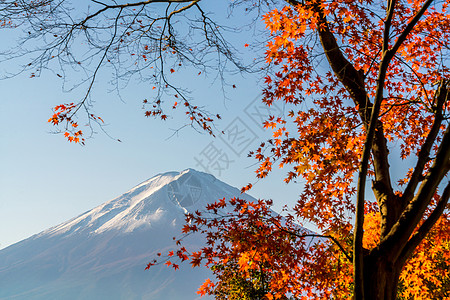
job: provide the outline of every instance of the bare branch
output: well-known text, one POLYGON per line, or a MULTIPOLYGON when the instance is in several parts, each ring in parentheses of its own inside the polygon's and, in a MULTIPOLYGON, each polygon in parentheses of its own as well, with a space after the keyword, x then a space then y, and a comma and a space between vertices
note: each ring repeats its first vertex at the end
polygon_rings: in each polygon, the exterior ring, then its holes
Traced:
POLYGON ((213 128, 213 122, 219 118, 216 114, 211 114, 188 102, 189 91, 184 87, 173 83, 168 71, 172 73, 181 67, 192 66, 202 73, 213 72, 222 80, 222 86, 227 84, 226 72, 252 72, 258 70, 254 61, 246 65, 236 55, 240 53, 232 45, 225 32, 239 32, 238 25, 225 26, 212 20, 200 6, 201 0, 154 0, 121 2, 96 0, 92 1, 93 7, 85 14, 63 0, 50 0, 33 2, 35 6, 27 5, 27 1, 18 0, 19 9, 14 5, 15 1, 1 5, 5 11, 0 11, 0 17, 8 15, 22 23, 25 31, 20 44, 15 48, 0 54, 2 60, 18 59, 16 66, 23 64, 23 68, 16 70, 3 77, 11 77, 32 69, 32 77, 38 77, 43 70, 50 70, 64 80, 63 84, 64 90, 70 91, 76 88, 85 87, 86 91, 78 101, 71 100, 79 105, 76 114, 82 106, 87 110, 92 109, 89 101, 94 84, 102 70, 112 68, 114 73, 112 80, 120 97, 121 83, 126 85, 133 76, 154 86, 149 96, 159 109, 154 116, 165 116, 165 110, 173 107, 164 103, 163 98, 176 95, 184 101, 182 108, 188 112, 186 122, 203 132, 206 119, 208 130, 213 128), (69 68, 77 71, 81 70, 85 74, 78 81, 66 86, 69 81, 68 77, 64 76, 69 68), (163 9, 163 4, 167 4, 167 10, 163 9), (21 15, 24 11, 29 13, 21 15))
POLYGON ((104 51, 102 56, 96 67, 91 80, 88 88, 84 97, 79 104, 77 109, 73 111, 70 117, 69 118, 73 117, 76 114, 80 107, 85 106, 85 103, 89 96, 91 92, 93 86, 96 79, 97 74, 105 59, 107 55, 109 50, 115 39, 117 34, 117 27, 118 21, 122 12, 121 8, 119 12, 117 15, 115 20, 114 31, 113 35, 111 38, 110 43, 109 43, 104 51))

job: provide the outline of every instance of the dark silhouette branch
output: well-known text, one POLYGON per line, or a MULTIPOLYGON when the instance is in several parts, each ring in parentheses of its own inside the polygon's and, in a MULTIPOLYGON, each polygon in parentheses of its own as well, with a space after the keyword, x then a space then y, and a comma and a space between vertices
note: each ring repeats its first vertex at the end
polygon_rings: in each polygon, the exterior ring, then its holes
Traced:
POLYGON ((433 163, 418 190, 415 196, 407 206, 399 218, 386 237, 381 239, 380 244, 380 250, 383 252, 389 252, 393 260, 395 260, 400 256, 412 233, 423 217, 426 209, 430 203, 439 185, 450 169, 450 126, 447 126, 437 153, 433 163))
POLYGON ((434 0, 427 0, 423 5, 420 10, 416 13, 412 20, 409 22, 404 30, 400 35, 394 45, 390 50, 389 48, 389 53, 390 61, 395 54, 411 32, 417 23, 424 14, 429 7, 433 1, 434 0))
POLYGON ((418 159, 415 167, 411 177, 406 187, 402 197, 402 202, 406 204, 410 202, 413 197, 418 184, 422 178, 425 165, 429 162, 430 158, 430 152, 439 133, 442 122, 444 118, 443 114, 444 104, 450 100, 449 82, 442 79, 439 85, 435 94, 435 102, 436 104, 434 108, 435 112, 435 118, 433 124, 429 133, 418 154, 418 159))
POLYGON ((338 247, 350 263, 351 261, 352 263, 352 255, 348 253, 345 249, 336 238, 330 235, 310 234, 298 234, 298 233, 294 231, 288 230, 284 228, 278 224, 273 223, 278 229, 284 232, 299 238, 310 237, 317 237, 329 239, 333 241, 338 247))
POLYGON ((402 251, 401 256, 400 254, 402 264, 410 257, 415 249, 426 236, 442 215, 448 203, 450 195, 450 182, 448 182, 436 206, 432 212, 428 217, 422 224, 417 231, 411 238, 407 243, 402 251))

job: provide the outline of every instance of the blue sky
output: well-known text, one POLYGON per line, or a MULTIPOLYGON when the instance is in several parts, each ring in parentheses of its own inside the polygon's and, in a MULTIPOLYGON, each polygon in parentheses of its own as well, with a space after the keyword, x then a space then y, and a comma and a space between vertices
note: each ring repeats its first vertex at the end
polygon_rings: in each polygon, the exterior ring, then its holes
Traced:
MULTIPOLYGON (((286 204, 294 204, 302 185, 293 183, 286 185, 283 181, 286 170, 274 170, 267 180, 256 181, 254 170, 258 167, 256 161, 246 155, 271 135, 261 128, 262 117, 269 115, 283 115, 287 109, 277 103, 269 112, 260 102, 263 85, 260 74, 228 74, 224 96, 220 79, 214 73, 197 75, 198 71, 187 68, 169 75, 174 84, 189 88, 196 105, 204 106, 213 113, 220 113, 223 119, 216 124, 218 131, 224 130, 227 134, 216 138, 189 128, 176 132, 185 122, 183 112, 171 111, 167 122, 144 117, 141 100, 151 97, 151 84, 132 77, 128 84, 121 89, 120 98, 108 83, 111 79, 111 70, 105 69, 101 70, 91 96, 95 105, 92 111, 103 118, 106 122, 105 133, 95 128, 98 133, 83 146, 68 143, 61 135, 52 134, 53 127, 46 122, 52 114, 51 108, 58 104, 75 102, 82 98, 86 90, 82 88, 69 92, 62 92, 63 84, 76 82, 81 73, 67 73, 64 79, 57 76, 56 72, 45 70, 40 77, 30 78, 30 71, 10 79, 0 80, 1 99, 0 104, 0 213, 0 249, 78 215, 120 195, 141 182, 159 173, 194 168, 201 171, 208 171, 221 180, 239 188, 253 182, 252 195, 258 198, 272 198, 278 211, 286 204)), ((253 41, 255 32, 249 27, 231 38, 238 51, 242 52, 247 60, 252 59, 255 53, 244 45, 253 41)), ((411 163, 407 161, 391 161, 394 179, 411 163)), ((0 77, 15 67, 14 62, 0 63, 0 77)), ((14 34, 0 29, 0 37, 14 45, 14 34)), ((225 14, 218 17, 223 19, 228 9, 216 7, 218 2, 204 2, 214 5, 209 9, 225 14)), ((224 23, 247 22, 248 17, 241 15, 236 19, 224 23)), ((262 23, 258 23, 259 29, 263 28, 262 23)))
MULTIPOLYGON (((82 89, 67 93, 62 92, 62 80, 54 73, 45 71, 39 78, 29 78, 29 72, 0 82, 2 97, 0 104, 0 166, 0 249, 82 213, 125 192, 139 183, 161 172, 194 168, 201 171, 209 171, 218 178, 234 186, 241 187, 256 180, 254 173, 256 160, 247 157, 248 151, 254 149, 269 136, 261 127, 259 118, 267 113, 260 104, 261 86, 257 76, 243 75, 229 75, 230 82, 236 84, 236 88, 228 88, 226 98, 222 94, 220 81, 202 75, 197 77, 178 75, 178 80, 193 91, 192 96, 198 104, 206 106, 210 111, 220 113, 223 119, 217 125, 219 129, 240 135, 227 135, 217 138, 186 128, 174 135, 174 130, 185 124, 180 119, 181 114, 174 112, 166 122, 144 117, 141 101, 148 97, 149 85, 133 80, 121 92, 121 98, 114 92, 109 92, 108 71, 100 73, 100 79, 93 91, 92 98, 95 102, 94 111, 105 120, 107 134, 100 132, 89 139, 84 147, 69 143, 60 135, 51 134, 52 127, 47 121, 55 105, 75 101, 83 94, 82 89)), ((282 178, 283 172, 275 171, 271 178, 255 183, 251 194, 256 197, 275 199, 278 211, 285 203, 293 203, 299 190, 299 186, 283 184, 282 178)), ((283 107, 276 106, 271 113, 284 113, 283 107)), ((2 65, 0 71, 5 72, 6 66, 2 65)))

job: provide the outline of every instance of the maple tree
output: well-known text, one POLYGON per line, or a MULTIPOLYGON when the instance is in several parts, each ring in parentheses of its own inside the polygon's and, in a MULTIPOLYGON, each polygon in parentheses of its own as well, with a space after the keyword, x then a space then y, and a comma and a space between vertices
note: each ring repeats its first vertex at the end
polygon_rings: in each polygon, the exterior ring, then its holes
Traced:
MULTIPOLYGON (((204 293, 225 292, 223 284, 232 280, 243 286, 264 273, 265 299, 288 297, 312 299, 328 298, 383 299, 430 297, 448 297, 449 219, 450 184, 448 178, 450 166, 450 79, 448 66, 450 35, 449 1, 413 0, 364 1, 337 0, 235 1, 249 9, 270 9, 263 17, 272 39, 267 43, 266 62, 277 71, 265 78, 264 103, 269 106, 278 100, 293 107, 285 117, 271 116, 264 125, 273 132, 273 138, 251 153, 260 163, 256 176, 264 179, 276 165, 288 169, 286 182, 297 181, 303 185, 297 204, 287 210, 285 219, 270 212, 270 202, 247 203, 241 199, 223 200, 207 207, 207 216, 200 213, 188 215, 185 233, 201 231, 207 236, 207 246, 193 253, 182 247, 165 262, 176 270, 175 259, 190 261, 193 267, 205 262, 217 274, 218 282, 206 281, 199 292, 204 293), (320 235, 299 230, 297 223, 311 222, 321 231, 320 235), (372 193, 366 187, 367 180, 372 180, 372 193), (238 278, 230 269, 240 271, 238 278), (395 161, 395 173, 389 166, 395 161)), ((150 107, 144 114, 165 119, 163 95, 167 90, 175 93, 177 101, 173 107, 183 106, 191 122, 212 133, 211 122, 218 117, 199 110, 183 92, 166 79, 184 63, 202 69, 223 69, 223 65, 207 65, 209 50, 213 49, 238 69, 245 69, 236 59, 221 29, 200 7, 200 0, 166 0, 108 4, 94 1, 100 8, 67 25, 67 1, 42 1, 38 17, 47 12, 51 17, 32 22, 31 38, 47 37, 47 43, 31 66, 38 61, 36 73, 55 59, 62 59, 63 63, 82 67, 91 59, 98 58, 87 84, 87 95, 77 103, 55 107, 55 114, 48 121, 56 125, 65 124, 64 133, 69 140, 82 141, 74 116, 82 108, 89 108, 89 94, 100 68, 107 64, 121 61, 118 54, 127 53, 130 57, 125 64, 114 65, 117 70, 139 73, 154 68, 154 77, 150 77, 157 93, 153 100, 144 103, 150 107), (71 55, 70 46, 79 33, 88 39, 99 30, 98 24, 103 24, 106 43, 90 44, 88 59, 81 60, 71 55), (198 13, 188 26, 202 33, 200 41, 180 40, 174 28, 174 18, 189 12, 198 13), (149 9, 159 2, 166 5, 155 18, 149 9)), ((21 21, 38 20, 20 10, 8 18, 21 21)), ((21 8, 25 1, 3 1, 8 5, 21 8)), ((88 121, 103 122, 98 116, 88 113, 88 121)))
MULTIPOLYGON (((261 162, 257 172, 259 178, 267 177, 274 164, 290 169, 285 182, 300 180, 304 188, 286 223, 271 216, 264 203, 243 203, 232 200, 233 213, 221 217, 217 210, 227 206, 223 200, 207 208, 216 217, 188 215, 186 231, 195 232, 200 229, 207 237, 207 246, 191 260, 198 265, 200 256, 209 265, 220 265, 236 260, 243 275, 249 277, 248 269, 260 270, 261 263, 271 275, 270 288, 265 299, 279 298, 288 295, 301 298, 397 299, 398 293, 405 299, 427 299, 431 297, 448 297, 448 282, 449 200, 450 138, 449 116, 450 100, 450 78, 447 64, 450 34, 448 2, 418 1, 391 1, 385 2, 365 1, 288 1, 290 5, 270 11, 264 18, 273 38, 268 44, 267 61, 279 66, 279 72, 266 78, 267 87, 264 91, 264 101, 268 106, 279 100, 295 105, 286 118, 271 117, 264 125, 273 130, 273 139, 251 154, 261 162), (298 233, 293 222, 293 218, 314 223, 323 232, 323 239, 311 245, 305 245, 306 234, 298 233), (410 169, 405 168, 402 175, 392 174, 389 163, 396 156, 398 165, 403 160, 415 166, 410 169), (365 183, 372 179, 372 196, 367 199, 365 183)), ((209 282, 201 288, 201 293, 214 293, 215 284, 209 282)), ((218 273, 219 282, 226 273, 218 273)))
POLYGON ((259 270, 252 270, 251 274, 245 275, 241 274, 238 263, 235 261, 232 262, 228 261, 226 265, 217 264, 211 267, 212 270, 220 269, 220 271, 215 273, 219 275, 217 279, 217 286, 215 286, 213 294, 216 299, 241 299, 243 300, 260 299, 266 295, 268 291, 267 287, 268 281, 265 276, 266 274, 259 270))
MULTIPOLYGON (((269 120, 266 125, 275 129, 271 155, 264 155, 260 148, 255 155, 262 163, 257 173, 263 178, 268 172, 274 160, 281 159, 281 165, 294 165, 286 181, 301 177, 305 180, 305 188, 294 210, 298 217, 314 222, 321 230, 341 234, 342 229, 349 230, 350 214, 355 211, 353 250, 354 298, 359 299, 395 299, 400 273, 407 260, 440 217, 448 219, 447 213, 450 185, 447 177, 450 166, 450 130, 448 124, 449 92, 449 70, 445 63, 448 56, 449 25, 446 2, 432 5, 432 1, 391 1, 379 3, 330 2, 311 1, 273 11, 266 18, 269 29, 274 33, 274 41, 269 44, 268 59, 282 65, 282 70, 273 78, 267 78, 268 87, 265 92, 265 101, 269 105, 278 98, 301 106, 310 101, 312 107, 306 110, 292 111, 289 116, 297 126, 296 137, 287 132, 284 119, 269 120), (400 148, 398 155, 402 160, 414 154, 416 165, 399 182, 394 190, 389 163, 389 149, 394 147, 395 142, 400 148), (365 214, 371 211, 380 211, 380 242, 372 249, 363 248, 363 227, 365 214), (320 41, 320 47, 330 66, 322 77, 318 72, 316 40, 312 38, 311 31, 320 41), (365 198, 366 176, 372 177, 373 202, 365 198), (381 11, 378 7, 386 12, 380 19, 381 11), (357 173, 359 179, 353 185, 357 173)), ((443 222, 444 231, 438 240, 448 240, 448 222, 443 222)))

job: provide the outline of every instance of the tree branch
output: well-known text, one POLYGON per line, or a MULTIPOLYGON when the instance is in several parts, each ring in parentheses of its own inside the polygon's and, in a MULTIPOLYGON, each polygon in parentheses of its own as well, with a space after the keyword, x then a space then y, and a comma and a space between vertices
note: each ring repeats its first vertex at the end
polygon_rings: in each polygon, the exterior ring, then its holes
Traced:
MULTIPOLYGON (((391 61, 398 49, 425 11, 431 2, 429 0, 417 14, 402 33, 392 49, 388 50, 389 42, 389 33, 395 6, 395 0, 389 1, 382 46, 382 56, 378 73, 377 84, 375 96, 365 140, 358 179, 357 188, 356 213, 354 233, 354 282, 355 286, 354 291, 356 299, 364 299, 363 264, 363 259, 364 255, 362 249, 365 192, 365 183, 368 169, 370 154, 374 144, 374 155, 375 153, 375 148, 381 144, 375 144, 376 135, 376 131, 382 131, 382 125, 378 119, 382 101, 386 77, 388 68, 391 61)), ((397 204, 393 202, 397 200, 392 194, 392 188, 386 180, 390 175, 385 171, 380 174, 388 177, 382 182, 381 190, 374 185, 374 189, 379 205, 382 219, 381 226, 381 234, 382 238, 391 228, 392 224, 396 217, 395 208, 397 204)), ((387 164, 387 152, 381 156, 381 161, 385 158, 387 164)), ((378 162, 374 160, 375 172, 378 176, 376 166, 378 162)), ((385 141, 384 135, 380 138, 385 141)))
POLYGON ((167 17, 167 18, 169 21, 171 17, 176 14, 188 9, 193 6, 196 5, 197 5, 198 2, 202 0, 193 0, 192 2, 187 5, 179 9, 172 11, 167 17))
POLYGON ((276 224, 273 225, 277 226, 279 230, 284 231, 284 232, 297 237, 299 238, 310 237, 317 237, 331 239, 338 247, 347 259, 351 263, 353 258, 351 253, 349 254, 340 243, 336 238, 330 235, 310 234, 299 234, 295 232, 286 229, 276 224))
MULTIPOLYGON (((256 71, 254 62, 245 65, 235 56, 238 52, 221 33, 226 30, 238 32, 239 27, 234 24, 228 27, 218 24, 208 17, 200 7, 201 0, 138 0, 116 1, 94 0, 88 1, 92 7, 84 13, 64 0, 41 0, 32 6, 24 0, 17 0, 21 9, 15 9, 14 1, 8 0, 0 9, 0 17, 7 14, 24 23, 25 33, 17 47, 4 54, 0 53, 0 58, 26 60, 25 65, 15 75, 30 69, 40 71, 53 68, 53 62, 59 63, 58 77, 66 80, 65 72, 67 68, 80 69, 86 74, 76 82, 64 81, 62 85, 70 84, 69 91, 84 86, 85 90, 80 98, 76 100, 78 107, 73 113, 80 114, 80 108, 90 109, 89 98, 102 69, 110 67, 116 70, 112 81, 120 98, 120 82, 128 83, 131 77, 139 76, 140 80, 149 82, 155 87, 153 100, 162 104, 159 111, 151 109, 145 111, 146 116, 165 115, 167 104, 162 100, 171 94, 168 90, 175 91, 176 96, 186 100, 189 94, 188 87, 174 89, 175 85, 166 83, 174 79, 166 78, 163 74, 169 63, 173 65, 174 72, 177 67, 193 66, 203 73, 210 71, 216 72, 223 80, 225 86, 227 78, 223 74, 228 71, 250 72, 256 71), (39 13, 19 14, 29 5, 33 8, 38 4, 39 13), (169 10, 163 11, 162 6, 170 6, 169 10), (77 52, 73 50, 74 45, 79 45, 77 52), (176 22, 182 18, 187 22, 176 22), (43 5, 40 1, 46 1, 43 5)), ((213 129, 213 123, 218 117, 184 100, 188 123, 196 129, 213 129), (189 118, 194 116, 194 123, 189 118)), ((87 122, 90 122, 88 111, 87 122)))
POLYGON ((418 184, 420 181, 426 164, 429 160, 430 152, 440 130, 441 125, 444 117, 443 116, 444 103, 449 100, 450 95, 449 86, 448 88, 449 81, 441 80, 441 81, 435 95, 435 118, 433 124, 429 133, 426 139, 419 152, 417 162, 412 175, 406 187, 402 197, 402 202, 406 205, 413 197, 418 184))
POLYGON ((431 4, 434 0, 427 0, 422 7, 416 14, 411 21, 407 25, 405 29, 400 35, 394 45, 389 51, 391 56, 393 57, 398 50, 401 45, 406 39, 406 38, 420 19, 431 4))
MULTIPOLYGON (((321 25, 319 31, 319 36, 328 61, 336 76, 345 87, 359 110, 359 114, 367 130, 373 105, 370 101, 365 86, 363 76, 345 57, 340 49, 338 44, 334 36, 329 29, 328 23, 320 7, 316 7, 321 19, 321 25)), ((373 142, 372 154, 373 154, 375 177, 374 191, 379 201, 382 197, 391 198, 394 196, 389 172, 389 168, 387 142, 384 136, 382 125, 379 121, 373 142)))
POLYGON ((385 27, 383 35, 383 45, 382 47, 383 51, 381 52, 384 52, 384 50, 388 49, 389 44, 389 40, 390 30, 392 22, 392 18, 393 16, 396 3, 396 0, 389 0, 388 2, 387 13, 387 17, 385 23, 385 27))
MULTIPOLYGON (((85 106, 85 103, 88 98, 90 94, 95 81, 99 70, 108 53, 108 52, 114 41, 117 35, 117 29, 118 21, 122 12, 123 9, 120 9, 119 12, 116 17, 114 23, 114 32, 107 47, 105 48, 102 56, 95 69, 90 81, 90 83, 84 97, 80 102, 77 107, 71 114, 69 118, 72 118, 82 106, 85 106)), ((88 115, 89 117, 89 112, 88 115)))
POLYGON ((448 202, 450 195, 450 181, 445 188, 441 197, 433 211, 427 219, 423 223, 418 230, 411 238, 407 243, 402 251, 400 256, 403 261, 398 262, 403 264, 406 259, 408 259, 415 249, 425 237, 429 232, 438 220, 442 215, 448 202))
POLYGON ((394 262, 400 256, 412 233, 424 215, 425 211, 441 181, 447 174, 450 169, 450 127, 448 125, 443 137, 433 164, 412 201, 408 204, 402 214, 392 228, 387 236, 380 241, 380 250, 385 253, 389 252, 394 262))

